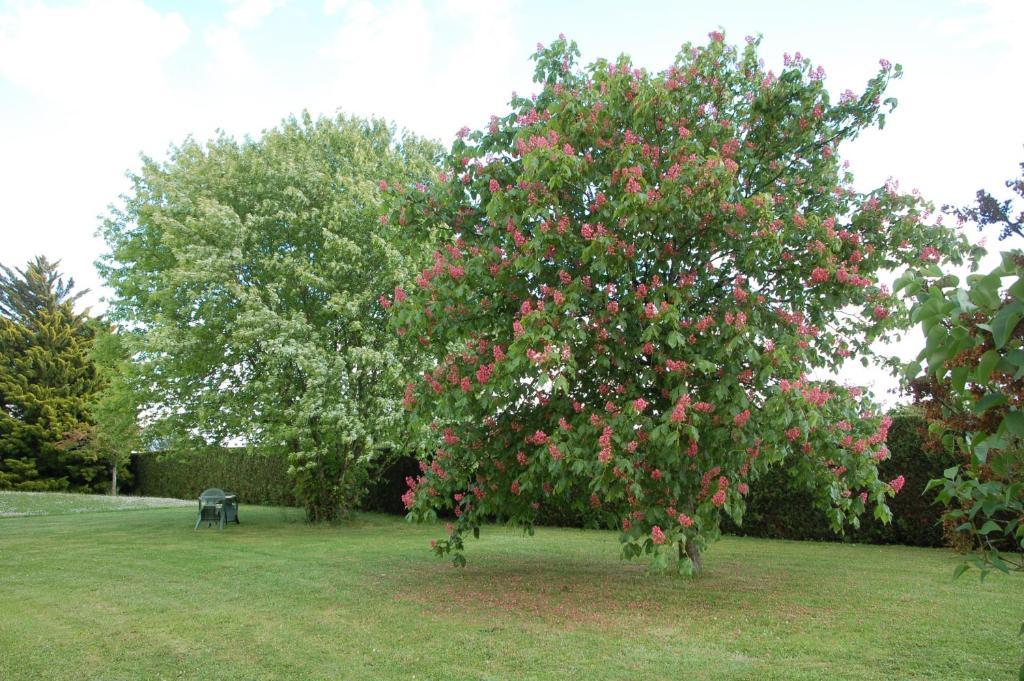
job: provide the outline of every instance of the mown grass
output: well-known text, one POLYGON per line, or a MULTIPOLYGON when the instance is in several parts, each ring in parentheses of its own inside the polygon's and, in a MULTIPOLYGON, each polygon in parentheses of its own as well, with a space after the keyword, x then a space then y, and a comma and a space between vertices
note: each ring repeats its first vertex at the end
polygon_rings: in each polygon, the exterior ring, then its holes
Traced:
POLYGON ((1016 631, 1024 617, 1024 582, 1020 576, 951 580, 955 557, 943 550, 727 538, 712 547, 704 576, 692 581, 645 574, 643 566, 619 561, 613 533, 541 528, 532 539, 508 528, 488 528, 469 546, 469 567, 459 571, 428 553, 427 540, 440 534, 439 528, 411 526, 396 518, 368 514, 335 526, 307 526, 297 509, 241 507, 242 526, 192 531, 193 510, 187 508, 0 519, 0 679, 937 679, 1010 679, 1020 660, 1016 631))
POLYGON ((45 492, 20 492, 0 491, 0 517, 5 517, 115 511, 178 506, 195 506, 197 502, 168 498, 94 495, 45 492))

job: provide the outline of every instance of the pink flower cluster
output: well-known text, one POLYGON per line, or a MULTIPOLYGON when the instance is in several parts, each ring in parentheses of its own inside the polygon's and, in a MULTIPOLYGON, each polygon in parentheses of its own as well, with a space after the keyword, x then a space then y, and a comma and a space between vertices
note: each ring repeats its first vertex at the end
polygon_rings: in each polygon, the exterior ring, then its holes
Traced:
POLYGON ((598 459, 600 463, 605 464, 610 463, 612 456, 612 445, 611 440, 613 433, 613 429, 607 426, 603 429, 602 434, 598 439, 599 448, 598 459))
POLYGON ((531 435, 526 438, 526 442, 530 444, 538 445, 542 445, 546 443, 549 439, 547 434, 544 431, 538 430, 531 435))
POLYGON ((676 423, 682 422, 686 420, 686 410, 689 406, 692 400, 689 395, 683 395, 677 402, 674 407, 670 417, 671 422, 676 423))

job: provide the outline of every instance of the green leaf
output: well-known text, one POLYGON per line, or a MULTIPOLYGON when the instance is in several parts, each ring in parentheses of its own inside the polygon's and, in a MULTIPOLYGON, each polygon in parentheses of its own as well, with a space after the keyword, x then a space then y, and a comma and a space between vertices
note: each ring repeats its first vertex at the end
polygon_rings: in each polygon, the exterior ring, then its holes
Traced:
POLYGON ((1024 315, 1024 304, 1016 301, 999 310, 991 324, 993 341, 997 349, 1004 347, 1009 338, 1024 315))
POLYGON ((963 390, 966 383, 969 368, 966 366, 956 366, 951 372, 950 379, 953 389, 958 392, 963 390))
POLYGON ((987 535, 993 532, 998 531, 1002 528, 995 522, 990 520, 983 524, 983 525, 979 531, 979 533, 983 535, 987 535))
POLYGON ((970 299, 979 306, 988 309, 994 309, 998 307, 1000 303, 998 291, 1000 283, 999 277, 990 275, 978 276, 976 279, 968 278, 971 283, 969 294, 970 299))
POLYGON ((1014 435, 1018 437, 1024 437, 1024 412, 1016 411, 1011 411, 1006 414, 1003 420, 1004 426, 1014 435))
POLYGON ((989 409, 995 406, 1000 406, 1006 403, 1007 397, 1000 393, 993 392, 985 395, 975 404, 974 409, 975 413, 980 415, 989 409))
POLYGON ((976 381, 983 384, 988 382, 991 376, 993 370, 999 361, 1000 357, 999 353, 990 349, 983 354, 979 360, 975 377, 976 381))
POLYGON ((969 569, 969 564, 965 562, 962 562, 955 567, 953 574, 953 578, 954 580, 958 578, 965 572, 969 569))

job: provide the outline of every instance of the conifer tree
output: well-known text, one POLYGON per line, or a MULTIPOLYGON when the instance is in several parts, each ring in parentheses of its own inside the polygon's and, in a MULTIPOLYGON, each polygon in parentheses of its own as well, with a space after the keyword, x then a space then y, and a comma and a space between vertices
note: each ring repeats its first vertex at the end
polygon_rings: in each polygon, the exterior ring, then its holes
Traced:
POLYGON ((95 366, 89 355, 94 335, 88 311, 76 311, 74 307, 86 290, 74 291, 74 279, 64 279, 58 269, 59 264, 39 255, 22 270, 0 265, 0 488, 39 490, 90 488, 101 468, 75 444, 76 435, 84 431, 88 423, 88 401, 98 386, 95 366))

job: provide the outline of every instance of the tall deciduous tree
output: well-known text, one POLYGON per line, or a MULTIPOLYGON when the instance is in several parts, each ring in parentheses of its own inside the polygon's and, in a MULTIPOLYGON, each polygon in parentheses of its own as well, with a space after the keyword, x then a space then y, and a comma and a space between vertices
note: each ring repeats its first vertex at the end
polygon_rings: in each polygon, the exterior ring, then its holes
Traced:
POLYGON ((130 350, 136 359, 151 436, 182 445, 243 441, 259 449, 285 449, 292 458, 299 493, 312 520, 331 519, 354 501, 364 479, 365 465, 378 449, 394 442, 401 415, 393 395, 405 367, 412 363, 392 334, 385 332, 378 294, 409 279, 429 234, 408 241, 395 238, 397 228, 377 220, 384 207, 378 183, 403 184, 431 175, 436 146, 410 136, 397 140, 386 123, 343 117, 313 120, 308 115, 287 121, 256 139, 237 141, 224 135, 204 145, 191 140, 172 150, 166 163, 146 159, 122 207, 113 211, 102 230, 110 250, 99 266, 114 294, 110 317, 127 329, 141 331, 130 350))
POLYGON ((128 337, 115 329, 98 325, 98 330, 91 354, 101 381, 101 386, 94 396, 89 408, 92 426, 86 435, 85 446, 96 461, 105 462, 110 472, 110 494, 118 495, 119 479, 124 480, 132 453, 143 448, 139 418, 140 405, 139 398, 145 391, 140 389, 134 365, 131 360, 128 337))
POLYGON ((73 445, 74 436, 88 428, 88 404, 98 385, 95 366, 89 355, 94 333, 87 311, 75 311, 75 305, 86 291, 74 292, 74 280, 61 277, 57 264, 39 256, 21 270, 0 265, 0 486, 21 489, 83 489, 92 487, 100 471, 95 462, 73 445))
POLYGON ((957 251, 964 241, 945 228, 926 223, 926 204, 889 186, 860 194, 839 157, 840 144, 881 123, 895 102, 881 99, 886 86, 901 70, 885 62, 862 94, 847 92, 834 102, 823 84, 823 71, 804 58, 789 58, 778 75, 763 68, 755 40, 737 50, 715 32, 706 46, 686 46, 668 69, 655 75, 634 67, 626 57, 578 68, 576 45, 561 39, 536 54, 537 97, 513 99, 511 113, 456 142, 441 179, 422 191, 407 191, 391 219, 412 235, 436 226, 447 230, 447 243, 393 311, 398 331, 420 338, 437 363, 408 388, 406 404, 437 430, 437 448, 405 497, 413 517, 433 517, 438 509, 452 509, 458 519, 435 548, 463 563, 464 535, 495 515, 530 527, 543 504, 556 504, 620 529, 626 558, 649 553, 658 568, 678 549, 680 572, 699 568, 701 549, 718 535, 721 512, 741 522, 745 496, 768 469, 781 466, 808 483, 837 529, 869 510, 888 520, 886 499, 900 490, 902 479, 879 480, 876 463, 884 459, 887 422, 861 390, 807 378, 814 369, 835 369, 849 358, 872 358, 871 343, 909 324, 905 309, 878 281, 879 272, 909 265, 916 267, 957 251))

